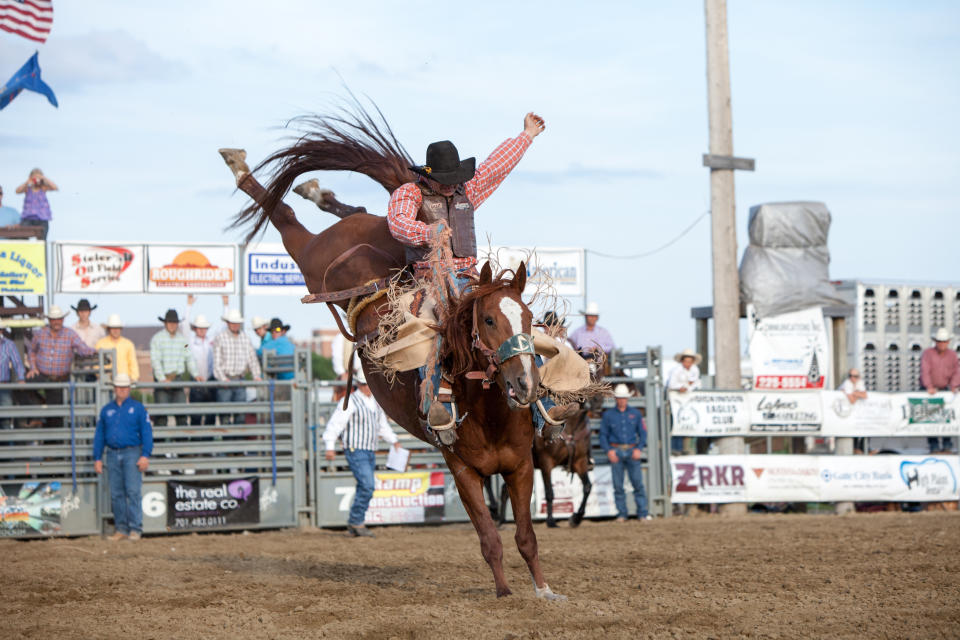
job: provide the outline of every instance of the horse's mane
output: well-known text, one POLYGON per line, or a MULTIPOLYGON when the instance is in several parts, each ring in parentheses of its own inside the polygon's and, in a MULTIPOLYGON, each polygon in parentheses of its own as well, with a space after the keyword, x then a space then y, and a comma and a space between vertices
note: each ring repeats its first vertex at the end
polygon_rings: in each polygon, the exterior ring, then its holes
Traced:
POLYGON ((490 283, 482 284, 477 280, 467 285, 461 293, 456 304, 441 327, 443 350, 440 357, 451 360, 449 371, 450 375, 460 375, 470 370, 473 365, 475 353, 472 347, 473 309, 476 300, 513 286, 514 270, 507 269, 499 272, 490 283))
POLYGON ((272 176, 266 184, 266 195, 261 203, 254 202, 235 216, 230 227, 240 227, 252 221, 254 225, 246 238, 247 243, 253 239, 269 220, 269 213, 279 205, 299 175, 312 171, 351 171, 366 174, 391 193, 400 186, 415 179, 416 175, 408 168, 415 163, 397 139, 379 108, 371 101, 375 115, 371 115, 348 88, 349 97, 329 115, 315 114, 296 117, 287 123, 294 124, 303 133, 293 144, 270 155, 253 169, 254 174, 269 168, 272 176))

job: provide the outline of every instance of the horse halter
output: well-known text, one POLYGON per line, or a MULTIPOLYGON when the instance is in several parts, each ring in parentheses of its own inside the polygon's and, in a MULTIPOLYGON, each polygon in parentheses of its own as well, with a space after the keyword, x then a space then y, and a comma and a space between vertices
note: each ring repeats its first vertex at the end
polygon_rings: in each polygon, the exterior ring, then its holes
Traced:
POLYGON ((515 334, 507 339, 495 350, 489 347, 480 336, 478 321, 478 299, 473 302, 472 319, 472 329, 473 347, 479 351, 487 360, 488 364, 485 370, 481 372, 470 372, 466 374, 467 378, 480 378, 484 389, 488 389, 493 381, 503 363, 514 357, 525 354, 535 355, 533 334, 520 333, 515 334))

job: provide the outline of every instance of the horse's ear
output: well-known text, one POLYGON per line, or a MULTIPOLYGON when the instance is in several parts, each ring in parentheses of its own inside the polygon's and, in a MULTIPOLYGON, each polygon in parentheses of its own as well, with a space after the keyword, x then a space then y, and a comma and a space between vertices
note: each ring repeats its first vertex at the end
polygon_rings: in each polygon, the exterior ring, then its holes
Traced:
POLYGON ((517 292, 521 294, 523 293, 525 287, 527 276, 526 267, 525 262, 521 261, 515 272, 515 276, 513 281, 513 285, 517 292))
POLYGON ((489 261, 484 264, 481 270, 480 275, 480 279, 479 281, 481 285, 486 285, 491 283, 493 278, 492 269, 489 261))

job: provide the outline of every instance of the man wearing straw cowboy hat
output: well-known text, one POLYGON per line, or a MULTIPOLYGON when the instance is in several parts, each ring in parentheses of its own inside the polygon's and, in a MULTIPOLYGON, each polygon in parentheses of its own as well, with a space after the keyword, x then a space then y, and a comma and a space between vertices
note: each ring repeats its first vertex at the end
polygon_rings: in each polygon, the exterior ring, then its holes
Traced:
MULTIPOLYGON (((192 377, 196 377, 197 371, 196 364, 185 337, 180 333, 180 319, 176 309, 168 309, 164 317, 158 317, 165 328, 153 336, 150 343, 151 365, 153 369, 154 379, 158 382, 173 382, 187 373, 192 377)), ((167 386, 154 388, 154 401, 158 403, 183 404, 187 401, 183 387, 167 386)), ((177 425, 187 425, 187 415, 176 415, 177 425)), ((156 416, 160 425, 165 426, 167 417, 156 416)))
POLYGON ((142 512, 141 501, 142 473, 147 470, 153 446, 152 426, 146 410, 140 402, 130 397, 131 380, 127 374, 117 374, 113 381, 115 399, 101 409, 95 432, 93 448, 94 470, 99 475, 103 470, 103 456, 105 449, 112 508, 116 531, 108 540, 115 541, 124 539, 139 540, 142 532, 142 512))
POLYGON ((631 394, 626 385, 621 383, 614 388, 616 406, 603 412, 599 436, 600 446, 605 452, 611 465, 611 470, 615 502, 618 514, 617 522, 626 521, 628 514, 624 486, 624 471, 628 473, 632 487, 637 509, 637 519, 642 520, 650 519, 647 509, 647 499, 642 477, 641 462, 642 452, 646 445, 647 436, 642 417, 638 410, 628 406, 628 400, 631 394))
MULTIPOLYGON (((940 327, 932 337, 935 344, 924 351, 921 357, 921 369, 920 384, 931 396, 939 391, 949 391, 955 394, 960 386, 960 365, 957 353, 949 348, 952 336, 946 328, 940 327)), ((953 442, 951 437, 928 437, 928 443, 931 453, 938 452, 946 452, 952 450, 953 442)))
POLYGON ((123 324, 118 314, 111 314, 108 318, 106 325, 109 335, 100 339, 94 347, 98 350, 115 350, 117 373, 127 375, 134 381, 139 380, 140 373, 134 344, 128 339, 122 336, 123 324))
MULTIPOLYGON (((674 360, 680 364, 673 368, 666 382, 666 389, 669 392, 685 393, 701 388, 700 371, 698 366, 701 361, 702 357, 691 349, 688 348, 674 355, 674 360)), ((671 439, 671 452, 676 453, 682 453, 684 437, 674 436, 671 439)))
MULTIPOLYGON (((256 381, 261 380, 261 369, 253 346, 249 338, 242 330, 243 318, 237 309, 231 309, 221 318, 227 324, 227 330, 221 332, 214 338, 213 347, 214 356, 213 375, 218 381, 225 382, 242 380, 248 370, 256 381)), ((221 403, 230 402, 246 402, 246 388, 238 386, 217 388, 217 401, 221 403)), ((238 423, 242 420, 243 414, 236 414, 233 422, 238 423)), ((227 416, 221 416, 221 423, 225 420, 227 416)))
POLYGON ((71 306, 78 317, 78 321, 71 327, 83 340, 89 347, 96 348, 96 343, 107 334, 100 324, 90 322, 90 316, 92 311, 96 309, 99 305, 91 305, 88 299, 80 299, 76 307, 71 306))
MULTIPOLYGON (((47 313, 48 325, 35 331, 27 349, 29 371, 25 377, 34 382, 63 382, 68 381, 74 355, 87 356, 93 355, 97 352, 85 343, 76 332, 64 326, 64 318, 70 313, 55 305, 51 305, 47 313)), ((63 389, 46 389, 46 404, 63 404, 63 389)), ((46 426, 60 427, 62 419, 57 417, 46 420, 46 426)))

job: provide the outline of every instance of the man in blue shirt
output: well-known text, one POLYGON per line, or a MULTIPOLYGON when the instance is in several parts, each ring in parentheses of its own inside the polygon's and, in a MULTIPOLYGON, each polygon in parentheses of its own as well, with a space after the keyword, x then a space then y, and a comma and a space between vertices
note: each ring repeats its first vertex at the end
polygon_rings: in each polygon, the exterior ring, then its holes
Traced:
MULTIPOLYGON (((268 331, 269 339, 265 339, 262 345, 258 351, 258 355, 262 355, 262 351, 270 351, 283 356, 292 356, 295 352, 295 346, 291 340, 285 336, 290 329, 290 325, 284 325, 281 319, 277 318, 273 318, 270 322, 268 331)), ((276 374, 276 378, 280 380, 290 380, 294 378, 293 370, 276 374)))
POLYGON ((0 227, 18 225, 20 221, 20 213, 14 208, 2 205, 3 191, 0 187, 0 227))
POLYGON ((606 410, 603 414, 599 437, 601 447, 606 453, 611 465, 612 478, 616 506, 618 513, 617 522, 625 522, 628 516, 624 486, 624 469, 629 475, 637 508, 637 518, 641 520, 651 519, 647 511, 647 500, 642 478, 641 463, 642 451, 646 444, 646 431, 641 414, 637 409, 628 406, 629 391, 625 384, 618 384, 614 391, 617 407, 606 410))
MULTIPOLYGON (((17 377, 17 381, 23 384, 25 377, 25 369, 20 355, 14 342, 6 337, 3 333, 0 333, 0 383, 7 384, 13 381, 13 372, 17 377)), ((8 388, 0 390, 0 406, 13 406, 12 390, 8 388)), ((13 420, 8 417, 2 417, 0 421, 0 429, 8 429, 13 427, 13 420)))
POLYGON ((142 472, 147 470, 153 446, 152 426, 145 408, 141 403, 130 397, 131 380, 127 374, 117 374, 114 379, 115 399, 102 408, 96 428, 93 454, 95 472, 101 474, 103 469, 102 457, 106 446, 108 475, 113 513, 116 531, 108 540, 117 541, 129 537, 130 540, 139 540, 142 533, 142 513, 141 500, 142 472))

